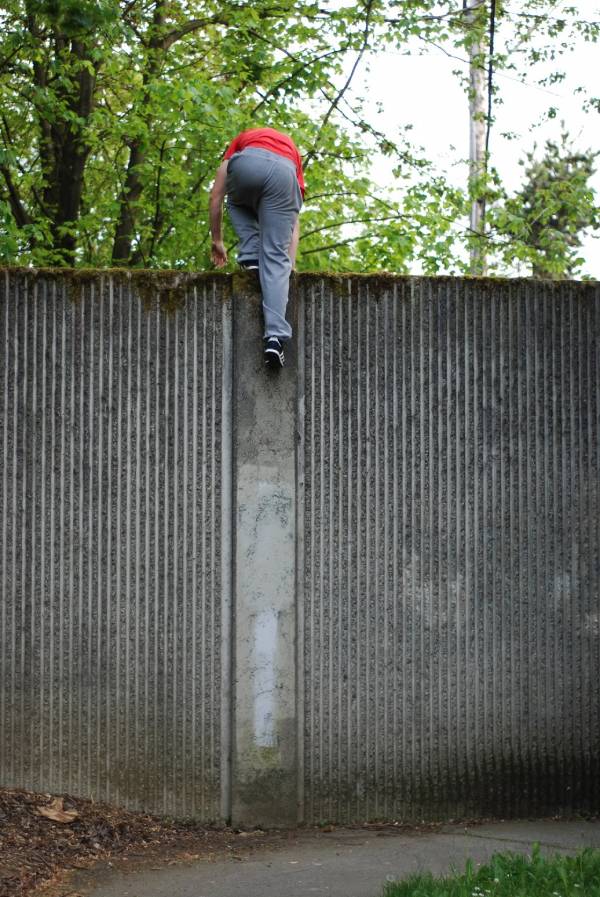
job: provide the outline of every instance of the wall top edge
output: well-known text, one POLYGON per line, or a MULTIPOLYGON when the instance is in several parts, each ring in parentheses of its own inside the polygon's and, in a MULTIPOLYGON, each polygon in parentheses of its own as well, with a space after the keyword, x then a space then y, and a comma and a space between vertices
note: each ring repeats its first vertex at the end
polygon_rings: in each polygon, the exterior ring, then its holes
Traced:
POLYGON ((62 277, 66 279, 83 280, 101 277, 110 277, 136 281, 140 281, 152 279, 158 283, 162 281, 186 283, 212 282, 218 279, 224 282, 228 282, 232 275, 219 272, 196 272, 173 269, 152 269, 119 267, 91 268, 44 267, 24 266, 0 266, 0 274, 30 275, 34 278, 55 277, 62 277))
MULTIPOLYGON (((254 283, 252 276, 242 272, 200 271, 188 271, 176 269, 154 269, 118 267, 88 268, 0 266, 0 275, 26 275, 35 279, 54 278, 81 283, 103 277, 110 277, 131 282, 169 288, 180 286, 217 282, 230 288, 237 283, 254 283)), ((406 275, 387 272, 345 273, 319 272, 302 272, 295 275, 297 285, 327 282, 334 284, 358 283, 381 288, 404 284, 463 284, 484 287, 513 286, 517 285, 541 287, 546 290, 571 288, 579 290, 597 289, 600 285, 600 280, 545 280, 528 277, 511 278, 486 276, 420 275, 406 275)))
POLYGON ((550 280, 527 277, 518 277, 512 278, 506 277, 465 275, 461 276, 451 275, 407 275, 384 272, 358 273, 304 272, 297 275, 299 283, 319 282, 323 281, 372 283, 383 286, 398 284, 430 284, 443 283, 456 284, 461 283, 477 285, 501 286, 510 285, 542 286, 549 288, 563 288, 567 286, 573 286, 577 288, 597 288, 600 284, 600 280, 572 280, 564 279, 550 280))

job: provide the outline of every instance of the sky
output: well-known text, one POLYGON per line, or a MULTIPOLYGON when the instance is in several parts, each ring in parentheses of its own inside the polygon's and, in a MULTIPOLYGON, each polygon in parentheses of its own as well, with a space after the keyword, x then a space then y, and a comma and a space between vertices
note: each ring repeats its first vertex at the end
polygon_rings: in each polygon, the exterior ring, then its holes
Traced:
MULTIPOLYGON (((393 51, 370 56, 368 72, 364 67, 352 87, 356 95, 369 97, 367 118, 392 139, 397 136, 399 127, 412 123, 411 140, 425 147, 426 153, 456 186, 464 186, 468 168, 462 160, 468 156, 469 123, 467 97, 453 70, 459 68, 468 71, 468 65, 433 48, 426 56, 409 56, 393 51), (375 102, 381 102, 384 111, 379 115, 375 112, 375 102)), ((543 89, 533 84, 520 84, 514 73, 497 73, 496 80, 503 102, 494 107, 495 122, 491 131, 490 146, 492 164, 498 169, 507 188, 511 190, 518 188, 523 171, 518 162, 536 143, 541 150, 546 139, 559 137, 563 119, 577 149, 600 149, 600 116, 597 112, 583 113, 581 98, 573 94, 573 88, 585 83, 596 97, 600 92, 598 82, 600 44, 590 44, 581 39, 573 52, 564 57, 562 64, 568 75, 566 81, 543 89), (550 105, 557 108, 556 118, 539 125, 550 105), (517 139, 509 140, 500 135, 508 131, 517 133, 517 139)), ((600 279, 600 240, 588 236, 580 253, 586 260, 581 273, 600 279)), ((394 188, 393 162, 379 155, 374 162, 372 172, 375 181, 382 186, 394 188)), ((580 0, 578 7, 582 19, 600 20, 600 4, 594 0, 580 0)), ((600 172, 596 172, 592 183, 600 200, 600 172)))

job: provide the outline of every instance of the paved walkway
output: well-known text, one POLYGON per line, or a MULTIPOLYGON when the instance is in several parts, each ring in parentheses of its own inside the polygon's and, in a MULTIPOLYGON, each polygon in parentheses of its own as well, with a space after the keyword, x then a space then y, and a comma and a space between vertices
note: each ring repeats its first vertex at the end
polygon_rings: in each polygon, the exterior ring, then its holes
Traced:
POLYGON ((533 842, 539 842, 546 853, 571 853, 585 846, 600 848, 600 822, 560 821, 504 822, 471 827, 449 826, 436 833, 396 833, 392 830, 337 830, 329 834, 302 834, 284 847, 264 848, 241 859, 223 858, 213 862, 197 861, 170 867, 131 872, 115 871, 106 866, 79 874, 70 886, 79 892, 94 897, 312 897, 319 894, 328 897, 379 897, 384 881, 404 877, 416 871, 429 870, 435 873, 447 873, 453 865, 461 871, 468 857, 482 863, 499 851, 528 852, 533 842))

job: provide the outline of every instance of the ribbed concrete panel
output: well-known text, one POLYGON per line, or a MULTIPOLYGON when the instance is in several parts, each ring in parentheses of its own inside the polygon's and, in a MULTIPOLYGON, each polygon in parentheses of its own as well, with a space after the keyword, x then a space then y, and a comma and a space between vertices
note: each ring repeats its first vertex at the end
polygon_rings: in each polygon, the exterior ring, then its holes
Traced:
POLYGON ((299 681, 299 739, 303 757, 299 774, 301 817, 308 821, 520 815, 599 808, 600 786, 600 288, 596 285, 382 278, 310 279, 301 283, 298 483, 299 681))
POLYGON ((228 814, 231 458, 230 371, 231 313, 230 288, 224 279, 188 278, 180 290, 168 291, 157 274, 161 300, 149 280, 106 275, 79 279, 6 272, 0 284, 0 426, 1 602, 0 781, 5 785, 76 794, 131 807, 217 821, 228 814))

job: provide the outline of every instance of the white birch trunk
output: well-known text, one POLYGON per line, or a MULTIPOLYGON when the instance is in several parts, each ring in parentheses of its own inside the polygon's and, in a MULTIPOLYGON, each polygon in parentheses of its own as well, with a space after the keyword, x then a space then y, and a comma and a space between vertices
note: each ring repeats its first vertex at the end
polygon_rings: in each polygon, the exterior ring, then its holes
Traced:
MULTIPOLYGON (((469 49, 470 68, 469 107, 470 134, 469 139, 469 174, 471 182, 483 174, 485 169, 486 111, 486 77, 483 62, 485 51, 483 40, 472 43, 469 49)), ((470 228, 472 232, 484 234, 485 230, 485 197, 475 197, 472 202, 470 216, 470 228)), ((470 269, 472 274, 485 274, 487 269, 485 252, 480 240, 472 246, 470 253, 470 269)), ((467 26, 474 22, 478 9, 485 4, 485 0, 465 0, 467 26)))

